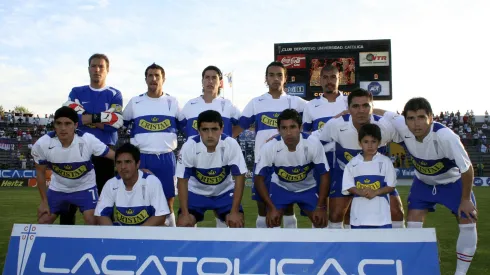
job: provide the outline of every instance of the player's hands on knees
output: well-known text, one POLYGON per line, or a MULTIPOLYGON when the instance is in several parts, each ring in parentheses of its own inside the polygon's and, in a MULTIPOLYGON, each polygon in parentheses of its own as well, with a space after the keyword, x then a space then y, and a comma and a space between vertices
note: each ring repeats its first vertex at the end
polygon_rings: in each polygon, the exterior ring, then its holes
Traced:
POLYGON ((327 219, 327 213, 325 208, 319 208, 317 207, 312 213, 312 217, 313 223, 316 228, 322 228, 326 227, 327 219))
POLYGON ((177 226, 180 227, 193 227, 194 225, 194 221, 193 217, 189 214, 180 214, 177 221, 177 226))
POLYGON ((477 220, 477 210, 475 206, 471 200, 462 200, 458 209, 458 217, 461 218, 461 214, 464 213, 468 219, 472 220, 474 222, 478 221, 477 220))
POLYGON ((50 216, 51 215, 48 203, 43 201, 44 202, 41 202, 37 210, 37 214, 38 222, 41 223, 45 223, 43 222, 46 218, 46 216, 50 216))
POLYGON ((266 220, 267 225, 269 228, 281 226, 281 218, 282 214, 274 207, 275 208, 267 209, 266 220))
POLYGON ((226 223, 228 227, 233 228, 243 228, 244 226, 244 218, 242 213, 238 212, 230 212, 230 213, 226 215, 226 223))

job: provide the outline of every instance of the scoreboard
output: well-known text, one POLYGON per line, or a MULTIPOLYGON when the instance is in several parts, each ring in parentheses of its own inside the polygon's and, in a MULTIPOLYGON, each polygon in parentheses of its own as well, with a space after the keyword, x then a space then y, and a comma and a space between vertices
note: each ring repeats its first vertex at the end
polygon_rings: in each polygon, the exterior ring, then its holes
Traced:
POLYGON ((274 59, 284 64, 288 71, 288 77, 286 87, 286 92, 291 95, 296 95, 308 100, 322 95, 322 88, 320 84, 320 74, 323 67, 331 64, 337 67, 340 73, 340 81, 339 90, 346 94, 356 88, 363 88, 371 92, 376 100, 392 100, 391 49, 391 39, 379 40, 338 41, 320 42, 278 43, 274 44, 274 59))

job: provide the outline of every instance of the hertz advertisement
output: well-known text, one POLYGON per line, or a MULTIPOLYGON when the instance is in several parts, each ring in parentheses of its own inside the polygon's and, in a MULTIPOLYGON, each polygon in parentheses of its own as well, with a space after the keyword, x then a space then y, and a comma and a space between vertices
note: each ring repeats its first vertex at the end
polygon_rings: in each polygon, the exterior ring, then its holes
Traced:
POLYGON ((308 100, 322 95, 322 88, 320 84, 320 76, 323 66, 334 65, 339 69, 340 77, 339 90, 347 94, 354 89, 359 87, 369 90, 376 100, 392 100, 391 49, 391 40, 385 40, 334 41, 326 42, 274 43, 274 59, 284 64, 288 71, 288 77, 286 87, 286 93, 296 95, 308 100))

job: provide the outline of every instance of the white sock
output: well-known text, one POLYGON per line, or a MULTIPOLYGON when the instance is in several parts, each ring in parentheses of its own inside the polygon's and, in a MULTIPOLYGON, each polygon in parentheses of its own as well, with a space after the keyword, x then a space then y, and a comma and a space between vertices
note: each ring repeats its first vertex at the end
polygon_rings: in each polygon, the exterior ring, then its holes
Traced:
POLYGON ((404 221, 392 221, 392 228, 405 228, 405 226, 404 221))
POLYGON ((283 215, 283 227, 286 228, 297 228, 297 220, 295 215, 294 214, 290 216, 283 215))
POLYGON ((175 215, 173 212, 167 216, 165 222, 165 226, 172 227, 176 227, 175 215))
POLYGON ((342 222, 337 223, 331 222, 329 220, 328 227, 326 228, 331 229, 342 229, 342 222))
POLYGON ((216 228, 226 228, 228 227, 226 223, 222 221, 218 218, 214 218, 216 219, 216 228))
POLYGON ((407 224, 407 228, 422 228, 423 226, 423 222, 414 222, 408 221, 407 224))
POLYGON ((266 217, 264 216, 257 216, 256 224, 256 228, 267 228, 266 219, 266 217))
POLYGON ((345 229, 351 229, 351 225, 349 224, 344 224, 343 227, 345 229))
POLYGON ((456 275, 466 274, 469 268, 474 254, 476 250, 477 242, 477 235, 476 224, 459 224, 460 231, 459 236, 457 242, 457 260, 456 275))

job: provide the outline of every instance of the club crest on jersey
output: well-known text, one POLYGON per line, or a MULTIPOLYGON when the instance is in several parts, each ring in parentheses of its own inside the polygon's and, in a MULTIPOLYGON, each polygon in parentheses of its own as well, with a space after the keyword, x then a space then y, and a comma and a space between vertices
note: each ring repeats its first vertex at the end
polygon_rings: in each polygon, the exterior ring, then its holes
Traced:
POLYGON ((62 177, 70 179, 76 179, 82 177, 88 170, 87 166, 86 165, 82 165, 77 168, 73 170, 73 166, 69 165, 65 165, 62 167, 58 166, 60 165, 53 164, 52 167, 52 171, 61 176, 62 177))
POLYGON ((140 224, 144 222, 150 217, 146 209, 141 210, 141 211, 136 214, 135 215, 134 210, 130 209, 126 210, 126 215, 122 213, 117 209, 116 209, 115 213, 115 217, 116 221, 121 223, 124 224, 131 225, 135 225, 140 224))
POLYGON ((321 129, 325 124, 325 122, 321 121, 318 123, 318 128, 316 129, 321 129))
POLYGON ((261 118, 261 122, 265 125, 270 127, 277 128, 277 118, 279 115, 279 113, 274 113, 273 118, 270 117, 266 115, 262 115, 261 118))
POLYGON ((197 125, 197 120, 194 120, 192 124, 192 128, 196 130, 198 130, 197 125))
POLYGON ((220 173, 219 174, 216 170, 212 170, 203 173, 196 169, 196 177, 201 183, 209 185, 215 185, 219 184, 223 182, 227 176, 226 170, 222 168, 220 173))
POLYGON ((160 120, 156 117, 151 118, 151 122, 144 119, 141 119, 138 124, 138 126, 144 129, 152 132, 156 132, 163 131, 170 127, 171 125, 170 119, 166 119, 160 122, 157 121, 160 120))
POLYGON ((369 179, 364 179, 364 181, 363 182, 359 181, 356 181, 356 188, 359 189, 366 189, 377 190, 381 188, 381 182, 379 181, 371 182, 371 180, 369 179))
POLYGON ((422 174, 428 175, 432 175, 436 174, 442 170, 444 169, 444 163, 440 161, 431 166, 428 166, 428 163, 424 161, 417 161, 416 159, 412 158, 412 162, 416 170, 422 174))

